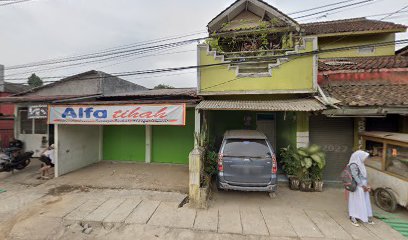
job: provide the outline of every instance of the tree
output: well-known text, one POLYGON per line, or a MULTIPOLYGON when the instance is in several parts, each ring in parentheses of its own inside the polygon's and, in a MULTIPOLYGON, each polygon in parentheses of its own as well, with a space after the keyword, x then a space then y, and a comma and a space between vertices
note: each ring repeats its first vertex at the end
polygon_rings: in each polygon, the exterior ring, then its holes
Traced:
POLYGON ((39 77, 35 74, 33 73, 28 79, 28 85, 31 87, 38 87, 43 85, 43 82, 40 77, 39 77))
POLYGON ((175 87, 168 85, 162 84, 158 84, 160 85, 157 85, 153 88, 156 89, 171 89, 175 88, 175 87))

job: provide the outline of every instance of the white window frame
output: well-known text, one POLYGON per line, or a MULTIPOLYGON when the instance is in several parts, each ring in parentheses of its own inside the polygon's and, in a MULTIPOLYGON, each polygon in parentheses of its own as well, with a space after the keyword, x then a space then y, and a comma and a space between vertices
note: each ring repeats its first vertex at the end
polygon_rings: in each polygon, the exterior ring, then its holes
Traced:
POLYGON ((28 116, 28 109, 20 108, 18 110, 18 120, 19 118, 18 125, 18 134, 21 135, 28 135, 32 134, 37 135, 48 135, 48 124, 45 125, 47 125, 46 132, 44 133, 36 133, 35 130, 35 120, 37 119, 31 119, 32 123, 32 133, 23 133, 21 127, 21 122, 22 120, 21 115, 22 117, 21 112, 25 111, 26 113, 27 111, 27 118, 28 116))

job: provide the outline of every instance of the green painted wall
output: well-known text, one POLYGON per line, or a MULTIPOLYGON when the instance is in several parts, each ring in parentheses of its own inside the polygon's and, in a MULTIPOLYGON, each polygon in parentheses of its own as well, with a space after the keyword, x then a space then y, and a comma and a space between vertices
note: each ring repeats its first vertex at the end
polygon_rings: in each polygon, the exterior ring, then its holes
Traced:
POLYGON ((194 109, 189 108, 191 109, 187 109, 186 116, 186 126, 152 126, 152 162, 163 163, 171 163, 188 164, 188 156, 191 151, 194 147, 194 109))
MULTIPOLYGON (((236 79, 237 77, 236 70, 234 69, 229 70, 227 65, 207 67, 199 69, 200 73, 200 83, 199 88, 202 93, 206 93, 222 91, 263 91, 272 90, 288 92, 295 90, 312 91, 313 89, 313 67, 315 63, 312 55, 305 56, 294 58, 287 62, 283 63, 278 67, 272 69, 272 76, 255 78, 248 77, 236 79)), ((200 64, 203 65, 221 63, 221 60, 215 60, 213 55, 207 55, 207 49, 203 47, 199 47, 200 64)), ((305 49, 298 51, 301 52, 308 52, 313 50, 313 41, 306 41, 305 49)))
MULTIPOLYGON (((228 130, 241 129, 245 129, 244 122, 244 116, 250 116, 252 120, 249 129, 256 129, 256 113, 268 113, 266 112, 260 112, 238 111, 208 111, 208 120, 210 135, 210 140, 214 142, 215 146, 218 148, 222 142, 223 134, 228 130)), ((286 117, 284 112, 276 112, 276 151, 278 156, 281 148, 286 147, 289 145, 296 146, 296 130, 297 128, 296 113, 292 112, 286 112, 286 117)))
MULTIPOLYGON (((356 35, 343 36, 331 37, 319 37, 318 42, 319 50, 331 49, 335 48, 355 46, 361 45, 374 44, 395 41, 395 33, 380 33, 378 34, 356 35)), ((390 44, 392 45, 374 47, 376 48, 372 54, 363 54, 359 53, 358 49, 353 49, 335 52, 331 52, 327 53, 319 54, 319 58, 324 58, 347 57, 355 57, 378 56, 395 55, 395 44, 390 44)))
POLYGON ((103 126, 103 159, 106 160, 130 161, 145 162, 145 126, 103 126))
POLYGON ((242 111, 208 111, 208 115, 209 135, 210 141, 214 142, 215 146, 218 148, 222 141, 224 133, 228 130, 245 129, 244 122, 244 116, 250 116, 252 120, 251 119, 251 124, 250 129, 256 129, 256 112, 242 111))
POLYGON ((294 112, 279 112, 277 113, 276 114, 276 140, 277 140, 276 144, 276 148, 277 156, 279 156, 280 150, 280 149, 288 146, 295 147, 296 145, 296 128, 297 130, 296 113, 294 112))

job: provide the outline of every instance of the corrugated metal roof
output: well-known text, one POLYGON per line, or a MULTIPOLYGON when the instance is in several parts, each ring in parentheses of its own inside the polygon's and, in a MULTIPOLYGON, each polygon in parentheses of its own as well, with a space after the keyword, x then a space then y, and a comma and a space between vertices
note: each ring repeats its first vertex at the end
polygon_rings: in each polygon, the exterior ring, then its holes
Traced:
POLYGON ((326 107, 318 101, 314 99, 290 99, 286 100, 266 100, 268 101, 261 100, 257 101, 241 100, 205 100, 201 102, 197 105, 196 109, 207 110, 237 110, 260 111, 318 111, 326 109, 326 107))

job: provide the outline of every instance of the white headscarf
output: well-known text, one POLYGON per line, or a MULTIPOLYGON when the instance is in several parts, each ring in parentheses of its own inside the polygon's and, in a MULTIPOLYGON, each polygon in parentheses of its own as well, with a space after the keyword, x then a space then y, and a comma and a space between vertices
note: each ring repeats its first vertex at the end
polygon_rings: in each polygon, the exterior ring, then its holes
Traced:
POLYGON ((349 165, 353 163, 357 164, 358 167, 361 173, 365 178, 367 177, 367 173, 366 168, 364 164, 365 160, 369 157, 369 153, 366 152, 361 150, 358 150, 352 154, 349 163, 349 165))

